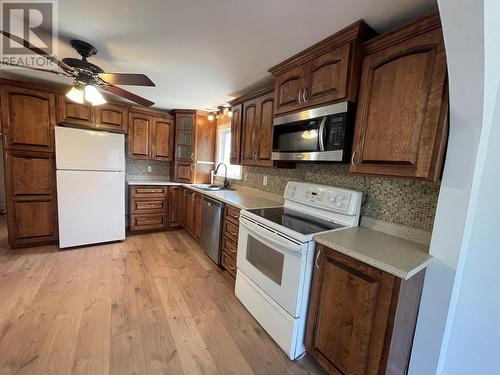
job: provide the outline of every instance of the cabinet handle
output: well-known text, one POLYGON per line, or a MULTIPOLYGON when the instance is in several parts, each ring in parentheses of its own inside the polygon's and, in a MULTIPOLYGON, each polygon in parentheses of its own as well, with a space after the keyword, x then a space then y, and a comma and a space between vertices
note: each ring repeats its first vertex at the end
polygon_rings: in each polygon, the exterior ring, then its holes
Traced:
POLYGON ((302 100, 301 96, 303 88, 302 87, 299 91, 298 96, 298 103, 302 103, 301 99, 302 100))
POLYGON ((194 153, 191 153, 191 160, 194 161, 194 153))
POLYGON ((319 269, 320 268, 319 265, 319 259, 321 251, 319 248, 318 251, 316 255, 315 262, 316 269, 317 268, 319 269))
POLYGON ((352 154, 351 159, 351 165, 354 167, 356 167, 356 163, 354 162, 355 156, 357 149, 355 149, 352 154))
POLYGON ((306 103, 307 101, 307 97, 306 99, 307 93, 307 88, 306 86, 303 90, 303 96, 302 94, 303 98, 303 103, 306 103))

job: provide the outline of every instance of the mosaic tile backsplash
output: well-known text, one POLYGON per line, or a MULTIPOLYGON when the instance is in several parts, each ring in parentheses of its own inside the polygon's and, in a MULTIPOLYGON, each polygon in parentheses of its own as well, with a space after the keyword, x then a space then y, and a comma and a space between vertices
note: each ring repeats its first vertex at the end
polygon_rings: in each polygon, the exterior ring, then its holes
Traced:
POLYGON ((364 200, 361 210, 362 214, 368 216, 428 231, 432 231, 440 184, 403 179, 374 177, 352 175, 347 173, 348 166, 340 164, 314 164, 310 163, 304 164, 298 163, 296 169, 278 169, 254 167, 243 167, 243 181, 233 181, 233 184, 238 184, 281 195, 283 194, 288 181, 302 181, 337 186, 355 190, 363 192, 364 200), (268 176, 268 186, 263 186, 263 176, 268 176))
POLYGON ((133 159, 126 159, 126 176, 148 176, 161 177, 166 180, 170 180, 170 162, 162 161, 147 160, 133 159), (148 172, 148 166, 152 167, 151 168, 151 172, 148 172))

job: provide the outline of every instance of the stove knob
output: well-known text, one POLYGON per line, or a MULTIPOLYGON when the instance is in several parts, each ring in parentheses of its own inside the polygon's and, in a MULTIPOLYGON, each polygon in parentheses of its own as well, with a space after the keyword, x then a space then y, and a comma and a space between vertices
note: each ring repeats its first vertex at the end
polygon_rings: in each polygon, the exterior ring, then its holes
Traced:
POLYGON ((344 200, 345 199, 345 195, 343 194, 339 194, 338 197, 339 200, 344 200))
POLYGON ((330 202, 335 202, 336 198, 335 200, 335 197, 331 197, 329 198, 330 202))
POLYGON ((341 202, 337 202, 335 206, 338 208, 342 208, 343 207, 343 203, 341 202))

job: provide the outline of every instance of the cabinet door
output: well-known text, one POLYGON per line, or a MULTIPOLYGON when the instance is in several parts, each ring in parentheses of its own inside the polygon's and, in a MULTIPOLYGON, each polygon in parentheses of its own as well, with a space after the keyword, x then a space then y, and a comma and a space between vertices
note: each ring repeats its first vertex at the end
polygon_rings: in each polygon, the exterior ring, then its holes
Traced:
POLYGON ((82 104, 76 103, 70 100, 64 96, 60 95, 57 100, 57 122, 60 123, 78 125, 78 126, 95 127, 94 117, 91 105, 87 104, 82 104))
POLYGON ((272 153, 273 120, 274 94, 271 93, 257 99, 257 117, 255 134, 256 150, 255 165, 266 167, 273 166, 272 153))
POLYGON ((256 157, 257 149, 256 145, 257 141, 257 128, 256 130, 257 122, 257 100, 256 99, 245 102, 243 105, 242 139, 241 164, 244 165, 256 165, 256 157))
POLYGON ((39 151, 54 151, 54 128, 56 121, 56 113, 55 115, 56 102, 55 95, 50 93, 27 89, 14 87, 4 86, 1 90, 2 124, 3 124, 4 144, 5 149, 13 149, 39 151))
POLYGON ((184 202, 185 216, 185 228, 192 236, 194 233, 194 192, 187 189, 186 188, 186 193, 184 202))
POLYGON ((441 29, 439 28, 389 46, 365 57, 362 63, 362 71, 354 140, 351 172, 369 174, 410 177, 428 180, 435 180, 439 178, 446 138, 448 102, 447 98, 445 53, 441 29))
POLYGON ((241 143, 242 121, 242 116, 243 104, 240 104, 231 108, 233 114, 231 120, 231 141, 230 164, 237 165, 241 163, 241 143))
POLYGON ((305 95, 306 106, 314 106, 328 103, 342 99, 347 96, 348 86, 349 61, 351 44, 347 43, 331 51, 325 53, 310 61, 307 66, 307 85, 305 95))
POLYGON ((194 161, 195 145, 194 139, 195 135, 195 114, 186 114, 178 113, 176 116, 176 140, 175 138, 176 145, 175 156, 176 160, 187 161, 194 161))
POLYGON ((182 225, 182 204, 181 204, 183 196, 182 197, 183 189, 181 186, 170 186, 169 189, 169 226, 173 227, 182 225))
POLYGON ((121 105, 106 104, 95 107, 95 119, 97 127, 101 129, 114 132, 127 133, 129 116, 128 111, 128 107, 121 105))
POLYGON ((144 159, 150 159, 151 155, 152 120, 150 116, 141 114, 131 113, 129 117, 128 151, 129 158, 144 159))
POLYGON ((391 275, 320 245, 316 249, 320 252, 314 268, 307 325, 306 340, 307 351, 313 357, 326 369, 331 373, 354 374, 374 374, 385 373, 386 333, 390 330, 393 295, 397 295, 400 280, 391 275))
POLYGON ((53 153, 20 151, 5 151, 6 193, 8 220, 9 242, 12 247, 39 245, 57 241, 57 205, 55 197, 55 166, 53 153))
POLYGON ((194 163, 189 161, 186 162, 182 161, 176 161, 174 164, 174 180, 178 182, 191 183, 193 180, 193 175, 194 163))
POLYGON ((193 234, 195 239, 199 242, 201 236, 202 214, 202 195, 197 193, 194 193, 194 209, 193 230, 193 234))
POLYGON ((306 85, 306 65, 300 65, 276 77, 275 88, 275 114, 279 114, 299 109, 304 106, 301 96, 306 85))
POLYGON ((153 159, 158 160, 163 160, 168 161, 172 160, 173 150, 173 122, 170 120, 159 118, 153 117, 153 138, 154 144, 152 149, 153 155, 152 154, 153 159))

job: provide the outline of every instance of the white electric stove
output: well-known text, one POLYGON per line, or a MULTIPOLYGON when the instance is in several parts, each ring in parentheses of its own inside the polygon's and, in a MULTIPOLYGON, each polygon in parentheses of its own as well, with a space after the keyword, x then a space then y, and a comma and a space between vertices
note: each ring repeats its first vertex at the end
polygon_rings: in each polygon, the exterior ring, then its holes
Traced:
POLYGON ((251 210, 241 210, 237 260, 237 270, 235 294, 247 309, 286 353, 293 360, 305 353, 304 336, 315 245, 314 236, 323 232, 353 227, 358 225, 362 196, 360 192, 329 186, 297 182, 289 182, 285 191, 285 202, 283 207, 251 210))

